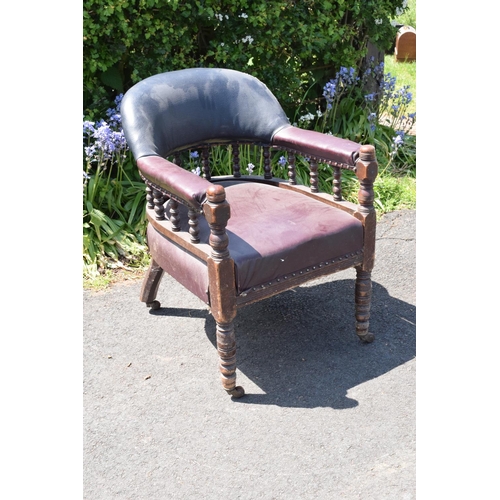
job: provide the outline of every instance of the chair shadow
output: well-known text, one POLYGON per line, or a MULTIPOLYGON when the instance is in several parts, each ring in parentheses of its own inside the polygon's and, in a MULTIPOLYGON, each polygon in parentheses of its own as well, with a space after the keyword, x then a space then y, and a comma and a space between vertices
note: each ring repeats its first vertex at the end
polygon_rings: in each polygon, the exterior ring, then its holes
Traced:
MULTIPOLYGON (((375 334, 375 341, 369 345, 361 342, 355 333, 354 310, 354 280, 339 280, 308 287, 300 287, 269 299, 239 309, 235 322, 237 349, 237 368, 261 389, 263 394, 246 394, 243 398, 235 400, 241 403, 276 405, 283 407, 332 407, 338 409, 352 408, 358 405, 357 401, 347 396, 348 390, 363 383, 376 378, 414 358, 416 354, 416 307, 390 296, 385 288, 374 282, 370 331, 375 334)), ((211 315, 206 318, 205 331, 212 344, 216 346, 215 321, 211 315)))
MULTIPOLYGON (((346 394, 350 389, 384 374, 414 358, 416 354, 416 307, 389 295, 384 287, 374 281, 370 325, 370 331, 375 334, 375 341, 370 344, 362 343, 356 336, 354 318, 354 279, 330 281, 312 286, 303 286, 240 309, 235 320, 237 351, 237 368, 260 389, 262 393, 247 393, 244 398, 234 400, 242 404, 259 404, 306 408, 325 407, 344 409, 356 407, 358 402, 346 394)), ((215 319, 206 309, 162 308, 150 314, 200 318, 205 319, 205 334, 216 349, 215 319)))

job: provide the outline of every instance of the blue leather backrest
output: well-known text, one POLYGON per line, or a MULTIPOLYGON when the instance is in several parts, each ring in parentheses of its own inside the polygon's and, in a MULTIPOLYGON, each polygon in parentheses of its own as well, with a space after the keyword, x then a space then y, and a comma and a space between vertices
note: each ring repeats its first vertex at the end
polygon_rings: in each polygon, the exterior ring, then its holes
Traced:
POLYGON ((273 136, 278 130, 290 125, 289 121, 277 100, 265 85, 257 79, 247 74, 232 70, 213 68, 194 68, 159 74, 148 78, 134 85, 125 95, 121 103, 122 124, 126 138, 136 160, 140 157, 154 155, 165 157, 175 151, 201 143, 209 143, 243 141, 270 143, 273 136))

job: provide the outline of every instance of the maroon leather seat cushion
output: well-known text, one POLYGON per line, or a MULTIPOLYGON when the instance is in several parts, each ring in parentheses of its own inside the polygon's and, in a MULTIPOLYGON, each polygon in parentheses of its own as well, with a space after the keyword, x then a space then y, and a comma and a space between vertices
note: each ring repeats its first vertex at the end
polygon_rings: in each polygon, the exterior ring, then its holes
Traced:
MULTIPOLYGON (((227 227, 230 254, 236 265, 236 284, 238 293, 328 261, 361 252, 363 241, 363 228, 361 222, 345 212, 295 192, 260 183, 240 182, 220 183, 226 188, 226 197, 231 209, 231 215, 227 227)), ((208 277, 200 277, 204 263, 175 245, 150 227, 148 231, 148 240, 153 258, 170 274, 203 300, 207 299, 208 277)), ((209 229, 204 218, 200 217, 200 242, 208 245, 209 229)), ((181 209, 184 230, 188 230, 186 211, 181 209)))

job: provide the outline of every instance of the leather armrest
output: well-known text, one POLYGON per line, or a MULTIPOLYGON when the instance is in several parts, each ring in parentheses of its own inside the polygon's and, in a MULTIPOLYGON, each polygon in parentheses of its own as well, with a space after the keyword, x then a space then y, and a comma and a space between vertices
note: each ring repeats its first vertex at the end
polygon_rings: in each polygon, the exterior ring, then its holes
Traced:
POLYGON ((206 190, 213 184, 203 178, 192 173, 159 156, 143 156, 137 160, 137 165, 144 177, 153 183, 164 189, 174 197, 184 201, 189 205, 194 207, 200 209, 206 199, 206 190))
POLYGON ((309 155, 318 159, 355 166, 361 145, 352 141, 314 131, 302 129, 293 126, 289 126, 278 131, 273 137, 272 144, 279 148, 289 149, 306 156, 309 155))

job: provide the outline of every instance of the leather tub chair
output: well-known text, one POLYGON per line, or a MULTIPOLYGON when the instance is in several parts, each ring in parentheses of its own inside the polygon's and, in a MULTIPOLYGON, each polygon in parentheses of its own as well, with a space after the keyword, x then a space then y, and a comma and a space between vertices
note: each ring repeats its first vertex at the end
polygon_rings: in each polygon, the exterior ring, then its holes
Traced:
POLYGON ((376 214, 373 205, 373 185, 378 168, 373 147, 291 125, 278 101, 263 83, 248 74, 226 69, 193 68, 155 75, 136 84, 124 96, 121 107, 123 129, 146 187, 147 239, 152 261, 143 283, 140 299, 153 309, 160 307, 156 297, 162 274, 167 273, 207 304, 215 320, 220 372, 223 388, 234 397, 244 396, 244 389, 236 384, 236 346, 234 320, 239 308, 298 286, 311 280, 352 267, 356 269, 354 312, 356 333, 363 342, 371 342, 374 337, 368 330, 371 298, 371 273, 374 261, 376 214), (246 175, 240 164, 240 149, 250 144, 262 149, 262 175, 246 175), (359 181, 358 204, 342 200, 341 169, 353 171, 359 181), (213 156, 214 147, 230 148, 232 175, 218 176, 212 175, 218 159, 213 156), (275 178, 271 169, 271 154, 286 154, 288 162, 287 179, 275 178), (330 166, 332 173, 332 189, 330 193, 319 192, 318 169, 319 164, 330 166), (297 183, 295 165, 300 157, 306 157, 309 164, 308 186, 297 183), (191 150, 199 154, 202 175, 197 175, 186 168, 186 156, 191 150))

